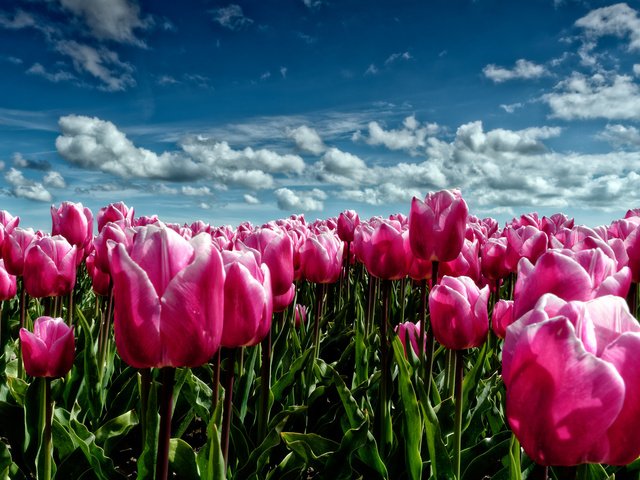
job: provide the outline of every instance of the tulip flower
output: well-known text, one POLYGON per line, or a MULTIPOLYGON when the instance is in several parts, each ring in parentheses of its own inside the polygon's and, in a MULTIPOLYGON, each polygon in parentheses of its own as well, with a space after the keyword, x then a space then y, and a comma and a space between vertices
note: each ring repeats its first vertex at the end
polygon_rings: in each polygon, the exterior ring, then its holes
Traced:
POLYGON ((454 260, 461 251, 465 237, 468 208, 459 191, 455 190, 444 190, 428 194, 424 202, 414 197, 412 201, 409 219, 409 242, 415 256, 424 260, 444 262, 454 260))
POLYGON ((4 241, 5 237, 13 232, 13 231, 18 225, 20 221, 20 217, 13 217, 9 212, 5 210, 0 210, 0 247, 4 241))
POLYGON ((63 236, 57 235, 51 237, 35 238, 25 252, 23 277, 25 290, 30 296, 38 298, 53 296, 60 296, 69 294, 75 285, 76 279, 77 247, 70 244, 63 236))
POLYGON ((293 244, 290 237, 283 232, 267 228, 261 228, 245 237, 243 243, 261 253, 262 262, 268 266, 271 276, 273 295, 282 295, 288 293, 294 280, 293 261, 293 244))
POLYGON ((618 271, 616 261, 605 254, 602 249, 590 249, 577 252, 569 250, 549 250, 540 257, 535 265, 525 258, 519 263, 518 276, 514 291, 514 317, 518 318, 535 306, 539 298, 546 293, 551 293, 567 301, 574 300, 586 301, 601 296, 610 294, 625 297, 629 289, 631 278, 631 273, 627 266, 618 271))
POLYGON ((293 302, 296 292, 295 284, 291 284, 289 291, 281 295, 277 295, 273 296, 273 313, 282 312, 293 302))
POLYGON ((352 242, 354 239, 354 232, 356 227, 360 224, 360 220, 358 214, 353 210, 346 210, 338 215, 337 226, 337 232, 338 236, 342 241, 347 242, 352 242))
POLYGON ((109 295, 109 287, 111 279, 109 274, 102 271, 96 266, 96 252, 92 251, 85 260, 85 264, 90 278, 91 278, 93 291, 97 294, 103 296, 109 295))
POLYGON ((431 315, 431 322, 435 338, 441 344, 450 349, 459 350, 480 346, 485 342, 488 332, 489 324, 487 307, 489 295, 489 286, 479 289, 471 278, 465 277, 453 277, 445 276, 438 285, 433 288, 429 296, 429 307, 431 315))
POLYGON ((510 300, 499 300, 494 306, 491 319, 491 326, 494 333, 500 338, 504 339, 506 334, 506 328, 516 320, 513 315, 513 308, 514 302, 510 300))
POLYGON ((497 282, 508 276, 510 271, 506 264, 507 241, 506 237, 498 237, 496 238, 490 238, 482 245, 481 252, 481 269, 483 276, 492 281, 497 282))
POLYGON ((112 243, 109 254, 115 304, 114 317, 114 327, 117 350, 124 361, 135 368, 199 366, 207 362, 218 349, 222 332, 222 323, 224 308, 224 271, 221 257, 208 234, 199 234, 189 242, 174 231, 160 225, 150 225, 136 229, 128 251, 125 245, 112 243))
POLYGON ((16 295, 17 291, 17 284, 16 277, 8 273, 4 266, 4 261, 0 258, 0 301, 8 300, 12 298, 16 295))
POLYGON ((446 262, 441 263, 439 271, 439 276, 466 276, 472 278, 478 285, 481 276, 480 267, 480 242, 475 238, 472 240, 465 239, 460 253, 456 259, 446 262))
POLYGON ((333 233, 323 233, 311 236, 306 239, 300 250, 300 259, 302 276, 308 280, 315 283, 335 283, 339 278, 342 266, 343 250, 343 243, 333 233))
POLYGON ((20 338, 22 345, 22 353, 26 374, 36 377, 62 377, 70 370, 73 364, 75 352, 73 329, 66 324, 63 319, 44 316, 35 320, 33 334, 24 328, 20 329, 20 338))
POLYGON ((370 274, 378 278, 389 280, 399 279, 405 277, 409 270, 409 259, 406 253, 408 249, 408 231, 402 229, 399 223, 388 220, 380 220, 366 225, 361 224, 356 233, 357 252, 370 274))
POLYGON ((221 340, 221 345, 228 348, 257 345, 266 335, 270 330, 273 308, 273 301, 269 268, 264 264, 260 265, 251 252, 234 252, 224 251, 222 256, 226 274, 224 286, 224 324, 221 340))
POLYGON ((306 306, 298 303, 295 307, 294 320, 295 326, 299 328, 303 324, 305 324, 307 320, 308 310, 306 306))
POLYGON ((419 357, 422 354, 424 354, 425 346, 424 344, 421 352, 419 348, 419 341, 421 337, 419 323, 414 323, 409 321, 396 325, 395 330, 404 348, 405 354, 407 354, 407 338, 415 355, 419 357))
POLYGON ((133 233, 133 229, 128 228, 124 230, 120 223, 109 222, 100 229, 99 233, 93 240, 93 249, 95 253, 95 267, 104 273, 109 273, 109 250, 108 246, 109 242, 122 243, 127 249, 130 244, 133 233))
POLYGON ((12 233, 6 236, 2 246, 2 256, 7 270, 11 275, 22 276, 24 267, 24 259, 26 251, 34 238, 40 238, 30 227, 29 229, 15 228, 12 233))
POLYGON ((541 255, 547 250, 548 244, 548 238, 546 234, 535 227, 526 225, 518 228, 506 228, 507 247, 505 261, 505 266, 514 274, 517 270, 517 265, 521 258, 527 258, 533 265, 541 255))
POLYGON ((112 203, 107 206, 100 209, 97 215, 97 220, 98 232, 101 232, 103 228, 107 223, 112 222, 117 223, 122 229, 133 226, 134 216, 134 209, 127 207, 122 201, 117 203, 112 203))
POLYGON ((51 206, 52 226, 52 236, 61 235, 66 238, 71 245, 75 245, 79 251, 83 251, 91 241, 93 237, 93 216, 91 210, 85 207, 80 203, 63 202, 58 208, 51 206))
POLYGON ((640 456, 640 370, 637 365, 637 353, 640 349, 640 327, 629 311, 624 299, 613 296, 603 296, 586 302, 578 301, 567 302, 551 294, 547 294, 540 298, 534 307, 508 328, 503 353, 503 378, 506 389, 506 415, 510 425, 528 456, 539 464, 568 466, 586 463, 602 463, 624 466, 640 456))

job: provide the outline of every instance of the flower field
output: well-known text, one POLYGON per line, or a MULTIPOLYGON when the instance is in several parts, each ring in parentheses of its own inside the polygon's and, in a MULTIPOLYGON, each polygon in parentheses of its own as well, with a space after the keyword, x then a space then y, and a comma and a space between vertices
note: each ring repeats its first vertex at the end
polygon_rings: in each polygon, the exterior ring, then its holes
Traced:
POLYGON ((95 214, 80 204, 66 202, 52 208, 52 234, 34 231, 7 212, 0 213, 0 349, 0 477, 4 479, 352 479, 640 479, 640 324, 637 319, 640 272, 640 211, 630 210, 624 218, 598 227, 578 226, 563 213, 541 218, 536 214, 521 215, 505 225, 472 216, 459 191, 443 190, 412 201, 404 214, 362 220, 354 210, 313 223, 298 215, 261 225, 214 226, 198 221, 190 225, 167 224, 157 217, 139 217, 123 203, 108 205, 95 214))

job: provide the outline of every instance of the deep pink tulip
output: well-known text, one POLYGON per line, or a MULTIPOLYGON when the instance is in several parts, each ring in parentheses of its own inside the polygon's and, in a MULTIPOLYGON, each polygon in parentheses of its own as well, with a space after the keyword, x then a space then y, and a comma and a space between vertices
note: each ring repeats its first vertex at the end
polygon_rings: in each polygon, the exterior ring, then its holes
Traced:
POLYGON ((2 256, 5 263, 5 267, 10 274, 18 276, 22 276, 24 267, 24 259, 26 251, 28 247, 34 239, 40 237, 30 228, 26 229, 16 228, 13 232, 5 237, 5 241, 2 245, 2 256))
POLYGON ((271 325, 273 309, 273 301, 269 268, 264 264, 260 265, 251 252, 236 252, 223 251, 222 256, 226 274, 224 289, 224 324, 221 341, 222 346, 230 348, 255 345, 261 341, 269 331, 271 325))
POLYGON ((130 228, 123 229, 119 223, 109 222, 103 226, 99 233, 93 240, 93 249, 95 253, 95 267, 107 275, 110 271, 109 264, 109 242, 122 243, 128 249, 132 239, 134 230, 130 228))
POLYGON ((52 236, 61 235, 68 240, 71 245, 75 245, 79 251, 86 249, 93 237, 93 216, 91 210, 85 207, 80 203, 63 202, 58 208, 51 206, 52 226, 52 236))
POLYGON ((489 238, 482 246, 481 251, 481 270, 484 277, 494 282, 498 281, 507 277, 510 271, 506 264, 507 241, 506 237, 489 238))
POLYGON ((5 210, 0 210, 0 248, 4 240, 5 236, 10 235, 18 225, 20 221, 20 217, 15 217, 5 210))
POLYGON ((50 237, 35 238, 28 247, 25 253, 23 278, 26 291, 30 296, 38 298, 53 296, 60 296, 69 294, 75 286, 76 278, 77 254, 77 248, 60 235, 50 237))
POLYGON ((295 308, 294 319, 295 326, 298 328, 303 324, 307 322, 308 310, 306 306, 301 304, 296 304, 295 308))
POLYGON ((480 245, 478 239, 474 238, 473 240, 465 239, 460 253, 456 259, 446 262, 441 262, 439 270, 441 278, 446 275, 453 276, 465 276, 469 277, 479 284, 481 280, 480 263, 480 245))
POLYGON ((513 311, 514 301, 501 299, 494 306, 491 319, 491 326, 494 333, 500 338, 504 339, 506 334, 506 328, 516 320, 513 315, 513 311))
POLYGON ((378 278, 389 280, 399 279, 408 275, 411 258, 406 253, 409 248, 408 241, 408 230, 402 229, 400 223, 388 220, 381 220, 367 224, 361 224, 356 231, 356 250, 369 273, 378 278))
POLYGON ((438 192, 428 194, 424 202, 414 197, 412 201, 409 219, 409 240, 411 248, 415 256, 424 260, 445 262, 456 259, 462 248, 465 236, 468 211, 467 205, 458 190, 443 190, 438 192))
POLYGON ((224 300, 224 269, 220 254, 215 248, 209 235, 201 234, 188 241, 172 230, 160 226, 151 225, 137 228, 128 252, 123 244, 113 244, 109 254, 115 304, 114 319, 115 340, 119 354, 126 363, 137 368, 160 367, 194 367, 206 363, 219 348, 223 324, 224 300))
POLYGON ((134 226, 138 226, 157 225, 161 222, 160 221, 157 215, 153 215, 149 216, 144 215, 137 218, 134 218, 133 223, 134 226))
POLYGON ((75 349, 73 329, 67 325, 62 318, 54 318, 43 316, 36 319, 33 334, 24 328, 20 329, 20 337, 25 370, 28 375, 35 377, 61 377, 67 374, 72 367, 75 354, 75 349))
POLYGON ((109 274, 102 271, 96 266, 96 253, 95 250, 89 254, 85 260, 87 271, 92 281, 92 287, 94 292, 99 295, 104 296, 108 295, 111 278, 109 274))
POLYGON ((536 227, 532 226, 523 226, 516 228, 506 228, 507 246, 505 264, 509 271, 515 273, 517 270, 517 265, 521 258, 527 258, 533 265, 537 260, 548 248, 548 239, 547 235, 536 227))
POLYGON ((429 308, 434 336, 440 344, 450 349, 459 350, 481 346, 487 338, 489 324, 487 307, 490 289, 486 286, 480 290, 473 280, 467 277, 453 277, 445 276, 431 291, 429 297, 429 308))
POLYGON ((112 203, 100 209, 97 215, 97 222, 98 232, 101 232, 104 226, 109 222, 113 222, 119 225, 122 229, 133 226, 134 216, 134 208, 130 208, 122 202, 112 203))
POLYGON ((9 274, 5 268, 4 261, 0 259, 0 301, 8 300, 12 298, 16 295, 17 291, 17 285, 16 276, 9 274))
POLYGON ((319 283, 335 283, 339 278, 342 269, 343 247, 344 243, 337 238, 333 233, 320 233, 322 234, 308 236, 300 250, 300 265, 302 276, 310 282, 319 283))
POLYGON ((514 291, 514 317, 518 318, 534 307, 539 298, 546 293, 551 293, 567 301, 574 300, 586 301, 601 296, 610 294, 625 297, 629 289, 631 278, 631 271, 625 266, 618 272, 616 262, 605 254, 601 249, 593 249, 576 252, 569 250, 549 250, 539 258, 534 267, 528 259, 523 259, 519 264, 518 275, 514 291))
POLYGON ((407 321, 396 326, 395 331, 404 347, 405 355, 407 354, 407 339, 408 339, 415 355, 419 357, 425 350, 426 343, 423 345, 422 352, 419 351, 420 328, 420 324, 407 321))
POLYGON ((289 291, 281 295, 273 295, 273 313, 284 311, 293 301, 295 297, 296 291, 295 284, 291 284, 289 291))
POLYGON ((288 293, 294 280, 293 259, 293 244, 290 237, 282 231, 268 228, 261 228, 246 236, 243 243, 261 253, 262 262, 268 266, 271 275, 272 289, 274 295, 278 296, 288 293))
POLYGON ((356 227, 360 224, 360 220, 358 215, 356 211, 352 210, 346 210, 338 215, 337 226, 337 233, 339 238, 343 241, 348 242, 352 242, 354 238, 354 232, 356 227))
POLYGON ((508 328, 503 352, 503 378, 506 389, 506 414, 510 425, 528 456, 541 465, 575 465, 585 463, 629 464, 640 455, 640 370, 637 364, 637 353, 640 349, 640 327, 629 311, 624 299, 613 296, 604 296, 585 302, 577 301, 567 302, 549 294, 540 298, 535 307, 508 328))

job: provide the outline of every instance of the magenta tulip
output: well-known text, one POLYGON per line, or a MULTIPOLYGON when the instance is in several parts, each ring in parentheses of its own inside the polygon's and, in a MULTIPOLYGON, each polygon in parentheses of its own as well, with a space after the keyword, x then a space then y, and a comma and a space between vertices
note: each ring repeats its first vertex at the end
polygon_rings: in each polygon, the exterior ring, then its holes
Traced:
POLYGON ((300 304, 296 304, 295 309, 294 318, 294 322, 296 327, 300 327, 301 325, 306 323, 308 314, 308 310, 306 306, 300 304))
POLYGON ((442 262, 439 269, 440 277, 447 275, 452 276, 465 276, 469 277, 479 284, 481 279, 480 264, 480 245, 478 240, 474 238, 473 240, 465 239, 460 253, 456 259, 446 262, 442 262))
POLYGON ((506 263, 507 241, 506 237, 488 238, 481 248, 481 270, 484 277, 494 282, 496 282, 508 276, 510 271, 506 263))
POLYGON ((548 248, 548 238, 546 234, 533 226, 524 226, 517 228, 506 228, 507 246, 505 264, 509 271, 515 273, 517 270, 517 265, 521 258, 527 258, 533 265, 537 260, 548 248))
POLYGON ((134 216, 134 209, 127 206, 122 202, 112 203, 107 206, 100 209, 97 215, 97 222, 98 232, 101 232, 103 228, 107 223, 112 222, 118 224, 122 229, 133 226, 134 216))
POLYGON ((399 279, 407 276, 411 260, 406 253, 409 248, 407 230, 403 230, 399 222, 387 220, 380 220, 366 224, 361 224, 356 231, 356 251, 370 274, 378 278, 389 280, 399 279))
POLYGON ((40 236, 30 228, 26 229, 16 228, 13 232, 5 237, 5 241, 2 245, 2 256, 5 263, 5 267, 10 274, 22 277, 24 268, 24 259, 27 248, 35 238, 40 238, 40 236))
POLYGON ((513 308, 514 302, 510 300, 499 300, 494 306, 491 319, 491 326, 494 333, 500 338, 504 339, 506 334, 506 328, 516 320, 513 315, 513 308))
POLYGON ((294 280, 293 259, 293 244, 290 237, 280 230, 275 230, 268 228, 261 228, 246 236, 243 243, 261 253, 262 262, 268 266, 271 275, 272 289, 274 295, 282 295, 288 293, 294 280))
POLYGON ((61 377, 67 374, 72 367, 75 354, 75 349, 73 329, 66 324, 63 319, 44 316, 35 320, 33 334, 24 328, 20 329, 20 337, 22 348, 22 354, 26 373, 34 377, 61 377))
POLYGON ((96 252, 92 251, 85 260, 85 264, 90 278, 91 278, 93 291, 98 295, 105 296, 109 294, 109 289, 111 278, 109 274, 102 271, 96 266, 96 252))
POLYGON ((223 251, 222 256, 226 274, 224 289, 224 324, 221 340, 221 345, 228 348, 257 345, 269 331, 271 324, 273 309, 273 301, 269 268, 264 264, 260 265, 251 251, 241 252, 235 252, 223 251))
POLYGON ((63 236, 57 235, 51 237, 35 238, 28 247, 25 253, 23 278, 25 291, 31 296, 38 298, 53 296, 60 296, 69 294, 76 284, 77 247, 70 244, 63 236))
POLYGON ((343 247, 343 242, 338 239, 333 233, 323 233, 309 236, 305 241, 300 250, 300 259, 302 276, 311 282, 318 283, 335 283, 339 278, 342 269, 343 247))
POLYGON ((0 247, 1 247, 5 237, 11 234, 18 225, 20 221, 20 217, 15 217, 5 210, 0 210, 0 247))
POLYGON ((420 353, 419 344, 419 340, 421 336, 419 323, 415 323, 408 321, 395 326, 395 331, 404 347, 405 355, 407 354, 407 340, 408 340, 415 355, 419 357, 425 351, 426 341, 420 353))
POLYGON ((291 284, 289 291, 281 295, 273 295, 273 313, 283 312, 293 301, 296 295, 296 291, 295 284, 291 284))
POLYGON ((118 352, 125 362, 136 368, 198 366, 206 363, 219 348, 223 325, 224 299, 224 270, 221 257, 208 234, 201 234, 188 241, 172 230, 162 226, 151 225, 136 228, 129 251, 123 244, 113 244, 109 253, 115 303, 114 320, 115 339, 118 352))
POLYGON ((109 274, 109 242, 122 243, 127 250, 131 242, 134 230, 130 228, 123 229, 119 223, 109 222, 102 227, 99 233, 93 240, 93 247, 95 254, 95 267, 105 273, 109 274))
POLYGON ((424 202, 414 197, 412 201, 409 219, 409 240, 411 248, 415 256, 424 260, 445 262, 455 259, 461 251, 465 237, 468 208, 459 191, 455 190, 443 190, 438 192, 428 194, 424 202))
POLYGON ((525 258, 519 263, 518 276, 514 291, 514 317, 518 318, 534 307, 539 298, 546 293, 551 293, 567 301, 574 300, 586 301, 601 296, 610 294, 625 297, 629 289, 631 278, 631 272, 626 266, 618 271, 616 261, 608 256, 600 249, 591 249, 578 252, 567 250, 549 250, 540 257, 535 265, 525 258))
POLYGON ((360 224, 360 220, 358 214, 353 210, 346 210, 338 215, 337 226, 337 232, 338 236, 342 241, 347 242, 352 242, 354 239, 354 232, 356 227, 360 224))
POLYGON ((63 202, 58 208, 51 206, 52 226, 52 236, 61 235, 68 240, 71 245, 74 245, 81 251, 86 248, 93 238, 93 216, 91 210, 85 207, 80 203, 63 202))
POLYGON ((4 266, 4 261, 0 259, 0 301, 8 300, 12 298, 16 295, 17 291, 17 281, 15 276, 8 273, 4 266))
POLYGON ((486 341, 489 325, 487 307, 490 289, 486 286, 480 290, 473 280, 467 277, 453 277, 445 276, 438 285, 433 288, 429 296, 429 307, 434 335, 438 342, 447 348, 455 350, 461 350, 482 345, 486 341))
POLYGON ((508 328, 503 353, 503 378, 506 389, 506 414, 510 425, 528 456, 541 465, 575 465, 585 463, 601 463, 624 465, 634 461, 640 454, 640 370, 637 365, 637 353, 640 349, 640 327, 629 311, 624 299, 613 296, 604 296, 586 302, 576 301, 568 302, 548 294, 539 299, 535 307, 508 328))

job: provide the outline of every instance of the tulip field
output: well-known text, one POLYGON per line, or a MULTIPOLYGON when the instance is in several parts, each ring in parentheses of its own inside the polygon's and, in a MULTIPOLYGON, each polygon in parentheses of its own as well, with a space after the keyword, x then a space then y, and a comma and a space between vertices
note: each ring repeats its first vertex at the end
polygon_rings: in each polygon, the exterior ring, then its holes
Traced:
POLYGON ((547 217, 527 213, 504 224, 471 216, 459 190, 444 190, 413 201, 402 214, 364 219, 350 209, 336 217, 310 222, 301 214, 259 225, 170 224, 157 217, 139 217, 121 201, 94 212, 71 201, 51 207, 52 233, 34 231, 8 212, 0 211, 0 479, 9 479, 457 479, 542 479, 575 480, 640 479, 640 324, 637 319, 640 272, 640 209, 608 225, 587 227, 560 213, 547 217))

